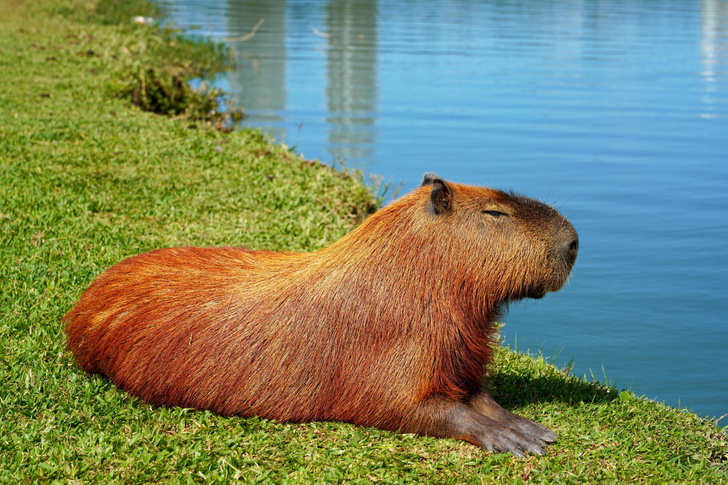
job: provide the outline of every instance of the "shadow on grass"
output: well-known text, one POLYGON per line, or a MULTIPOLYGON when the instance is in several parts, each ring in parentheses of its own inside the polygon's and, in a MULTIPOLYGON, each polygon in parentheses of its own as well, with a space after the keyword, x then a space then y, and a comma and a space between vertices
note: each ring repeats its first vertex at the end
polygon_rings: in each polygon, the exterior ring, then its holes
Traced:
POLYGON ((550 402, 577 403, 581 402, 598 403, 605 403, 613 401, 618 398, 619 392, 615 389, 601 384, 585 382, 574 376, 543 376, 532 378, 525 376, 502 372, 495 372, 487 384, 494 398, 502 406, 507 409, 518 407, 533 403, 550 402))

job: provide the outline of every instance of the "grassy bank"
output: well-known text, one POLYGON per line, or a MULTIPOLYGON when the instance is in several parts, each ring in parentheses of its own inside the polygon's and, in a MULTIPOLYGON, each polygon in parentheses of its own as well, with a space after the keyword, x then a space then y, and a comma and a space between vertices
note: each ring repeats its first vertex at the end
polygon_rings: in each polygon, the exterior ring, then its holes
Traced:
MULTIPOLYGON (((218 122, 184 109, 163 116, 133 106, 135 76, 152 68, 166 80, 223 66, 225 53, 215 46, 200 47, 129 22, 130 11, 100 8, 85 0, 0 1, 0 188, 0 482, 117 483, 227 482, 236 479, 253 482, 561 483, 592 482, 635 483, 719 483, 727 481, 728 442, 712 422, 608 388, 586 383, 533 358, 501 350, 491 376, 495 396, 509 408, 553 428, 561 438, 544 456, 516 459, 508 455, 490 455, 466 443, 409 436, 337 423, 282 424, 256 419, 221 418, 206 412, 151 407, 124 394, 104 379, 81 372, 65 350, 61 319, 92 279, 109 266, 130 255, 160 247, 178 245, 243 245, 255 248, 309 250, 331 243, 360 221, 373 208, 370 194, 357 178, 300 159, 251 131, 224 133, 210 127, 218 122)), ((139 3, 134 14, 148 15, 148 4, 139 3)))

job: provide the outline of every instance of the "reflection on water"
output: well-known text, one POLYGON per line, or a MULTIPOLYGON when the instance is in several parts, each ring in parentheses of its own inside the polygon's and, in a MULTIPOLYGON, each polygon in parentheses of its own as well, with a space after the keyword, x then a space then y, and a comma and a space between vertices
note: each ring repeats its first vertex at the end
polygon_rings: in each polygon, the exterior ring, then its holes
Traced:
POLYGON ((196 25, 216 39, 230 38, 240 68, 215 80, 246 110, 245 125, 259 127, 309 157, 331 163, 342 157, 351 166, 414 187, 424 172, 433 171, 448 179, 515 190, 554 203, 573 222, 580 235, 580 256, 566 289, 541 301, 512 305, 503 331, 507 341, 536 342, 548 356, 562 351, 557 364, 575 360, 575 373, 601 376, 601 367, 618 386, 705 414, 728 414, 728 324, 725 291, 728 286, 728 81, 728 0, 627 0, 518 0, 378 1, 242 0, 168 0, 172 19, 183 26, 196 25))
POLYGON ((329 129, 328 138, 329 153, 336 159, 368 158, 372 153, 376 144, 377 60, 377 1, 358 2, 354 0, 344 0, 337 2, 330 2, 326 7, 326 22, 329 45, 326 56, 327 87, 326 91, 329 129))
MULTIPOLYGON (((231 38, 238 68, 228 78, 227 90, 238 103, 247 111, 255 114, 256 119, 267 122, 280 122, 284 120, 284 112, 287 106, 286 76, 287 54, 285 36, 287 20, 285 2, 269 2, 257 0, 237 0, 228 2, 226 17, 228 24, 228 31, 241 35, 231 38), (251 39, 235 41, 244 38, 243 33, 249 33, 260 20, 264 20, 251 39)), ((285 139, 286 135, 285 129, 274 134, 280 139, 285 139)))
MULTIPOLYGON (((237 0, 227 2, 227 8, 198 5, 213 17, 208 20, 214 36, 230 43, 239 69, 227 74, 218 82, 230 93, 236 105, 244 107, 247 117, 245 123, 262 128, 277 140, 295 144, 304 130, 323 134, 327 155, 315 154, 326 161, 368 159, 376 150, 377 78, 377 3, 345 0, 314 7, 303 2, 237 0), (294 106, 288 103, 290 90, 299 95, 294 106), (309 91, 315 85, 317 92, 309 91)), ((185 2, 186 9, 176 10, 177 20, 186 25, 196 24, 194 2, 185 2)))
MULTIPOLYGON (((714 111, 714 106, 718 98, 714 95, 719 89, 717 83, 719 83, 718 71, 721 67, 719 61, 728 58, 728 47, 725 42, 728 26, 719 20, 728 18, 728 4, 715 0, 703 0, 702 17, 702 36, 700 44, 702 55, 702 67, 701 74, 705 82, 705 95, 703 99, 705 110, 701 115, 704 119, 719 115, 714 111)), ((723 70, 727 67, 723 65, 723 70)))

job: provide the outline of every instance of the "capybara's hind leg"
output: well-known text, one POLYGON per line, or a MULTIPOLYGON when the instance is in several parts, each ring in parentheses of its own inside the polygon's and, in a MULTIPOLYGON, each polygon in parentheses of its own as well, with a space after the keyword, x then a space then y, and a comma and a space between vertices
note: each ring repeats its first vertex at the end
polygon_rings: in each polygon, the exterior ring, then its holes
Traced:
POLYGON ((516 429, 482 414, 469 405, 453 401, 440 396, 433 396, 420 404, 416 410, 402 424, 400 431, 408 432, 437 437, 458 439, 470 442, 492 452, 508 452, 521 457, 526 453, 543 454, 542 441, 525 435, 516 429))
POLYGON ((557 441, 557 435, 547 428, 526 418, 519 416, 504 409, 494 401, 490 393, 484 390, 480 390, 473 395, 470 404, 474 409, 485 416, 490 418, 497 422, 517 430, 542 446, 552 443, 557 441))

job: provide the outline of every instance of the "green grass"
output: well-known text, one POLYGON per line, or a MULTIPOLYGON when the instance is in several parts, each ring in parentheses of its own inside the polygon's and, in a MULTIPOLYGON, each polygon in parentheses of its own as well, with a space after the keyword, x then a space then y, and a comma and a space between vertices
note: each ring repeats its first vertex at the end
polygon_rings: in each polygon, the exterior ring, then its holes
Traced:
POLYGON ((118 89, 127 82, 130 66, 188 74, 224 66, 224 50, 214 46, 196 45, 150 28, 129 26, 121 2, 101 9, 83 0, 15 2, 0 0, 0 207, 0 483, 128 483, 245 482, 526 483, 727 483, 727 436, 711 421, 566 374, 539 359, 500 349, 490 375, 493 393, 506 407, 553 428, 561 438, 544 456, 519 459, 506 455, 490 455, 467 443, 418 437, 336 423, 284 424, 256 419, 223 418, 207 412, 152 407, 120 391, 103 378, 83 374, 66 351, 61 319, 95 275, 125 257, 159 247, 178 245, 244 245, 255 248, 313 250, 337 239, 372 211, 372 196, 356 174, 344 173, 304 161, 250 131, 223 133, 205 123, 145 113, 118 89))

